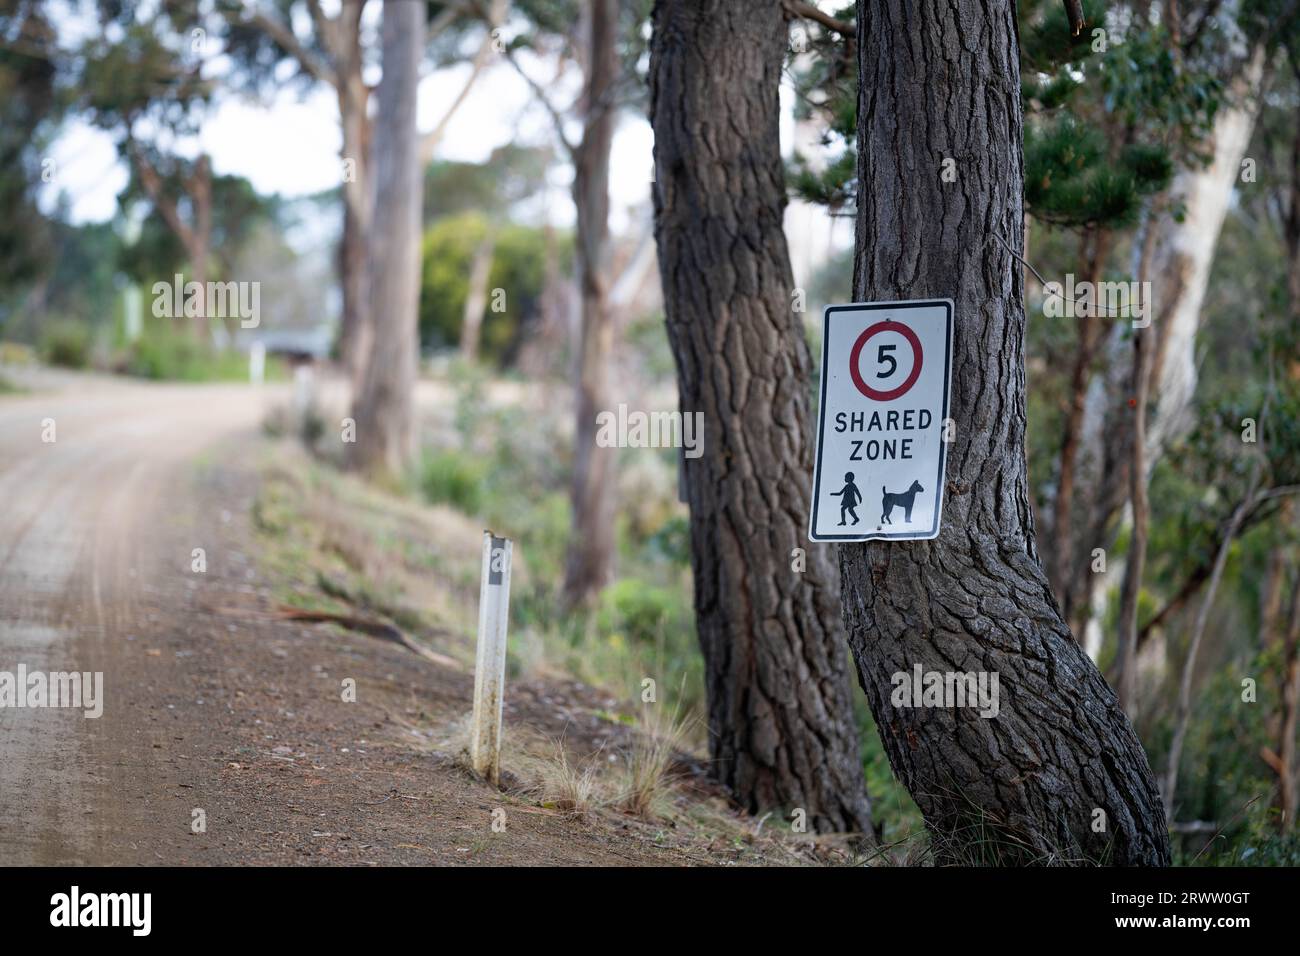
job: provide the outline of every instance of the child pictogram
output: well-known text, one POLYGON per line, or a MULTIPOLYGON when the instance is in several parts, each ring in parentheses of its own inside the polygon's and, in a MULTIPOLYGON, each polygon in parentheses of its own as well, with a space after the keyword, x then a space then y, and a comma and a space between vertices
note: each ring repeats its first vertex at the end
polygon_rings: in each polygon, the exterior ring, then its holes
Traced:
POLYGON ((841 518, 839 522, 840 527, 845 525, 845 517, 846 513, 852 516, 854 525, 860 522, 855 510, 857 504, 862 501, 862 496, 854 481, 854 475, 851 471, 845 475, 845 486, 839 491, 829 493, 833 496, 841 496, 841 518))

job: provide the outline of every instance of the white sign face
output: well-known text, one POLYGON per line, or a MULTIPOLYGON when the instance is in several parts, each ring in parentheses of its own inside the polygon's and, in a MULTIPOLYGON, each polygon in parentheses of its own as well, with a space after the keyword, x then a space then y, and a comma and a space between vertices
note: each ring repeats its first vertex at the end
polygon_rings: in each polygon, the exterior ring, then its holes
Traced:
POLYGON ((931 539, 939 534, 943 495, 946 445, 944 435, 949 406, 954 304, 949 300, 910 301, 827 306, 824 317, 821 391, 809 536, 812 541, 863 541, 875 539, 931 539))

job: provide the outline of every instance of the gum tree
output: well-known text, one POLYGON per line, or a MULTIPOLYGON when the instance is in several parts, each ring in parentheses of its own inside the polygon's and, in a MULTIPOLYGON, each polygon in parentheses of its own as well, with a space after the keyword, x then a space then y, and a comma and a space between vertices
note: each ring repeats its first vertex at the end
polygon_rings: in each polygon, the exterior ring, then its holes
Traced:
MULTIPOLYGON (((246 91, 270 96, 284 84, 278 67, 290 63, 299 80, 328 87, 336 96, 341 134, 341 190, 343 218, 338 259, 342 305, 338 348, 342 363, 356 379, 364 367, 371 336, 367 271, 368 239, 376 186, 367 175, 371 161, 372 118, 369 109, 373 88, 364 80, 367 66, 367 0, 340 0, 331 13, 317 0, 218 0, 217 7, 228 21, 225 37, 228 52, 240 67, 236 78, 246 91)), ((434 47, 450 42, 457 48, 463 31, 481 26, 468 77, 434 128, 419 139, 420 166, 430 163, 449 123, 494 55, 495 31, 505 19, 505 0, 429 2, 423 38, 434 47)), ((447 58, 434 56, 440 66, 447 58)))
POLYGON ((422 185, 416 117, 417 86, 425 20, 424 4, 385 0, 381 31, 383 74, 377 93, 372 161, 376 188, 373 223, 369 237, 370 308, 374 334, 361 384, 353 403, 357 432, 353 464, 369 474, 390 478, 401 475, 414 457, 416 438, 414 398, 418 356, 418 311, 422 185))
POLYGON ((1021 264, 993 236, 1020 250, 1023 241, 1024 161, 1015 6, 1008 0, 882 1, 859 4, 857 41, 859 75, 857 228, 853 294, 861 301, 946 297, 956 304, 951 408, 956 430, 948 454, 946 499, 941 533, 936 540, 841 547, 844 613, 854 658, 893 769, 920 806, 940 861, 1168 864, 1170 852, 1163 810, 1147 757, 1117 700, 1062 618, 1039 559, 1030 507, 1025 450, 1024 302, 1021 264), (991 720, 957 708, 891 706, 892 675, 918 666, 940 672, 996 671, 1001 679, 1000 714, 991 720), (941 178, 945 158, 956 160, 956 181, 941 178))
POLYGON ((619 111, 641 98, 638 68, 645 46, 643 31, 649 0, 517 0, 511 10, 522 18, 526 30, 512 40, 505 52, 551 119, 556 139, 574 170, 571 194, 575 210, 575 278, 580 300, 580 324, 573 373, 575 389, 575 444, 571 487, 572 521, 566 557, 563 598, 569 608, 589 606, 613 577, 615 558, 616 449, 596 445, 596 415, 612 407, 609 367, 616 348, 615 306, 611 294, 617 283, 612 268, 609 216, 610 154, 619 111), (535 78, 536 65, 525 69, 518 54, 525 49, 545 59, 555 56, 559 72, 545 83, 535 78), (575 102, 563 107, 556 100, 556 87, 563 87, 569 63, 577 67, 583 81, 575 102), (572 138, 569 127, 577 127, 578 137, 572 138))
POLYGON ((655 134, 655 223, 669 337, 677 365, 681 410, 704 413, 705 435, 702 457, 685 460, 684 484, 690 509, 696 620, 704 660, 713 773, 748 810, 804 808, 816 830, 871 830, 870 808, 863 781, 836 605, 839 582, 831 548, 807 546, 805 531, 812 465, 809 382, 811 363, 799 315, 792 308, 793 278, 782 224, 786 198, 779 138, 778 86, 786 47, 786 25, 780 0, 660 0, 655 9, 651 55, 651 116, 655 134))

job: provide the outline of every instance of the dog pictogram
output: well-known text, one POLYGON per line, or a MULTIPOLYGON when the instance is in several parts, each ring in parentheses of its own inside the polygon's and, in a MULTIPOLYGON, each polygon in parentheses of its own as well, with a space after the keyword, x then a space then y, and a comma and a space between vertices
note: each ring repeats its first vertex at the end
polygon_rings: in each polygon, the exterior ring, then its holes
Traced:
POLYGON ((906 492, 898 493, 890 493, 882 485, 882 510, 881 523, 886 524, 893 524, 889 516, 895 506, 901 506, 905 512, 904 520, 910 523, 915 498, 918 493, 923 493, 924 489, 919 482, 914 480, 906 492))

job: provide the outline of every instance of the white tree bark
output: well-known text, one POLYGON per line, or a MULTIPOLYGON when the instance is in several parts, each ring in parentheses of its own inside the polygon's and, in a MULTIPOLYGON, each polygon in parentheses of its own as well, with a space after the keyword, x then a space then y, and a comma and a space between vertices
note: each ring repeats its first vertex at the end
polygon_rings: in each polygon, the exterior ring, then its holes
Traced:
MULTIPOLYGON (((1146 316, 1151 321, 1156 345, 1151 372, 1149 417, 1145 442, 1146 479, 1169 446, 1185 434, 1191 423, 1191 408, 1197 382, 1196 343, 1215 250, 1254 129, 1268 60, 1262 43, 1251 48, 1230 84, 1205 145, 1211 156, 1209 163, 1179 169, 1169 191, 1170 207, 1181 206, 1184 212, 1181 223, 1164 214, 1147 227, 1157 230, 1147 274, 1152 282, 1146 316)), ((1084 630, 1097 592, 1115 578, 1088 572, 1092 549, 1110 546, 1117 517, 1126 504, 1127 464, 1133 431, 1129 404, 1132 349, 1128 321, 1119 321, 1111 334, 1109 372, 1092 380, 1084 417, 1079 487, 1096 489, 1089 521, 1076 540, 1072 582, 1071 618, 1084 630)))
POLYGON ((1255 126, 1266 58, 1264 46, 1258 46, 1231 86, 1229 100, 1216 116, 1212 137, 1214 157, 1207 167, 1180 170, 1169 192, 1174 203, 1186 208, 1182 223, 1167 219, 1156 245, 1151 269, 1153 314, 1159 325, 1156 330, 1160 344, 1152 376, 1152 419, 1146 443, 1149 462, 1154 462, 1173 440, 1186 433, 1191 424, 1190 408, 1197 381, 1195 343, 1215 250, 1255 126))

